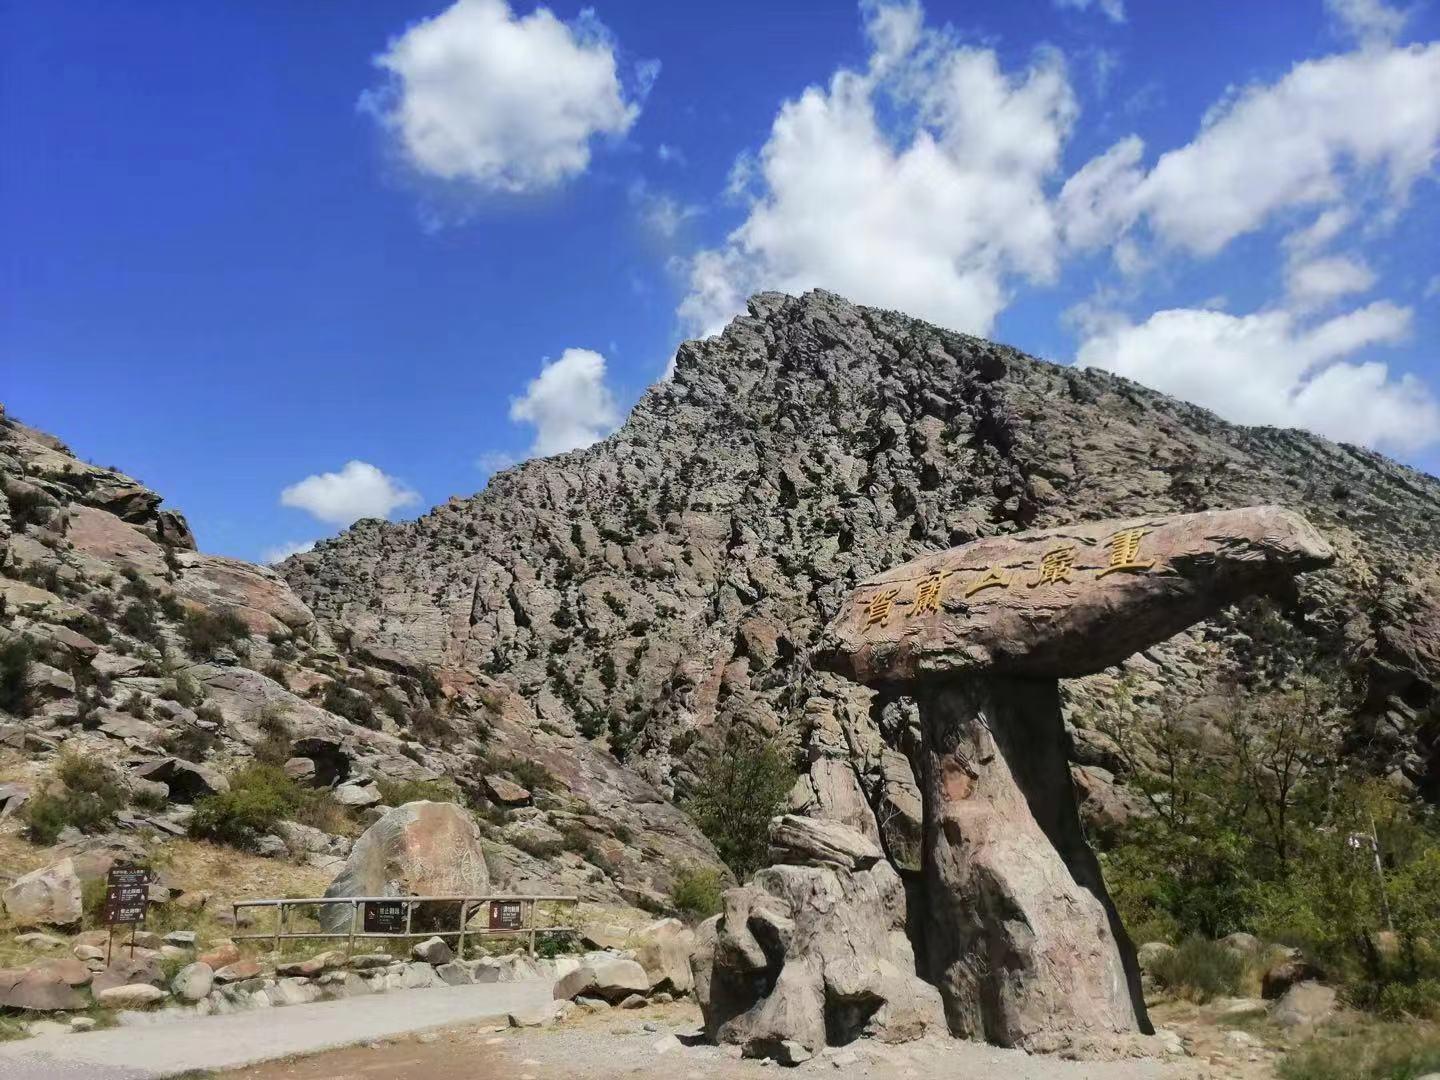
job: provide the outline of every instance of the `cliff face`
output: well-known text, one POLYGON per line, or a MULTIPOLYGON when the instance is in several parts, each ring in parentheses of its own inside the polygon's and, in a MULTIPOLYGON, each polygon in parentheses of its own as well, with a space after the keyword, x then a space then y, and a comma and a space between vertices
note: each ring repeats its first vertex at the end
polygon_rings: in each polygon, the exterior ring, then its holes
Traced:
MULTIPOLYGON (((413 658, 342 631, 332 635, 280 576, 266 568, 197 552, 184 517, 161 507, 161 496, 120 472, 79 461, 59 440, 8 418, 0 409, 0 772, 0 832, 19 831, 18 806, 41 789, 62 752, 111 764, 131 805, 100 826, 163 839, 186 832, 194 799, 221 783, 218 776, 258 756, 292 755, 286 770, 319 787, 346 784, 357 807, 389 794, 378 782, 456 781, 483 816, 487 858, 496 887, 513 891, 564 891, 597 902, 661 905, 679 868, 719 864, 711 844, 654 786, 599 747, 555 738, 522 698, 484 676, 437 674, 413 658)), ((263 851, 334 872, 350 840, 290 826, 263 851)))
MULTIPOLYGON (((399 525, 368 521, 284 564, 282 573, 323 624, 437 665, 454 680, 491 679, 525 701, 558 747, 607 747, 669 794, 684 784, 707 738, 738 724, 768 733, 788 724, 801 735, 811 766, 796 799, 873 832, 914 827, 915 793, 903 755, 911 719, 904 702, 884 704, 811 669, 806 654, 851 584, 922 553, 1007 531, 1092 519, 1273 503, 1303 511, 1341 554, 1335 568, 1309 576, 1279 604, 1306 649, 1340 658, 1365 691, 1352 731, 1355 753, 1434 796, 1440 781, 1440 481, 1370 452, 1296 431, 1240 427, 1116 376, 1052 365, 988 342, 818 292, 798 298, 765 293, 719 337, 681 346, 674 380, 651 388, 616 435, 585 450, 528 463, 494 477, 486 490, 399 525)), ((1153 709, 1166 691, 1202 694, 1215 675, 1253 662, 1245 612, 1230 612, 1128 663, 1140 704, 1153 709)), ((1075 720, 1114 683, 1105 675, 1068 684, 1075 720)), ((1080 734, 1076 757, 1102 762, 1104 749, 1080 734)))

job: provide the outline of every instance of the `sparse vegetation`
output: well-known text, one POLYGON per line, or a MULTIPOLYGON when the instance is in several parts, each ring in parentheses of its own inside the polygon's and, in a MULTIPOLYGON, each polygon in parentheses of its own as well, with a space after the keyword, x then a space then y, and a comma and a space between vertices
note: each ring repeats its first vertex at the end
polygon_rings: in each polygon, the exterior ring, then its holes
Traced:
POLYGON ((396 780, 380 777, 375 780, 384 805, 397 806, 414 801, 456 802, 463 805, 466 800, 456 784, 448 778, 430 781, 396 780))
POLYGON ((1440 1071, 1440 1031, 1404 1024, 1337 1028, 1324 1031, 1289 1054, 1280 1063, 1276 1074, 1281 1080, 1415 1080, 1440 1071))
POLYGON ((233 611, 190 610, 186 613, 181 624, 180 633, 190 654, 198 659, 207 659, 223 648, 232 648, 249 639, 249 630, 243 619, 233 611))
POLYGON ((83 832, 96 832, 125 804, 125 792, 113 770, 100 759, 67 753, 57 763, 43 789, 26 804, 24 812, 30 835, 35 842, 46 845, 54 844, 65 827, 73 827, 83 832))
POLYGON ((1190 937, 1155 963, 1152 972, 1157 982, 1179 996, 1198 1003, 1204 1003, 1220 996, 1237 994, 1245 966, 1243 959, 1225 946, 1201 937, 1190 937))
POLYGON ((715 846, 723 861, 741 881, 766 864, 769 820, 780 811, 797 775, 791 755, 775 741, 763 741, 733 730, 731 736, 707 763, 689 797, 681 805, 715 846))
POLYGON ((0 710, 20 716, 28 715, 30 708, 29 676, 33 659, 33 648, 26 638, 15 636, 0 646, 0 710))
POLYGON ((255 762, 229 775, 230 791, 198 799, 189 828, 193 836, 248 849, 262 836, 273 831, 280 820, 294 820, 331 832, 344 831, 348 820, 328 791, 305 788, 293 780, 274 764, 255 762))
POLYGON ((720 912, 723 905, 723 881, 720 874, 713 869, 689 868, 677 874, 671 894, 671 901, 676 910, 689 920, 698 922, 720 912))

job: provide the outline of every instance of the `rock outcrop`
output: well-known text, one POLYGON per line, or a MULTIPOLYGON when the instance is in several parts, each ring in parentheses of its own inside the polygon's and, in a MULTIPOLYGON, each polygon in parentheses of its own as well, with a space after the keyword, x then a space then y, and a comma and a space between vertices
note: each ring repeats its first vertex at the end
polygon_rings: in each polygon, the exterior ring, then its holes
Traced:
MULTIPOLYGON (((282 571, 321 621, 447 669, 489 676, 524 698, 551 733, 536 741, 552 751, 603 740, 666 793, 683 793, 712 740, 731 727, 799 730, 810 764, 810 809, 872 831, 883 820, 887 848, 901 858, 917 839, 905 826, 905 702, 872 713, 869 693, 813 671, 808 656, 846 591, 883 570, 951 545, 1073 523, 1275 503, 1297 509, 1334 544, 1336 566, 1309 576, 1275 605, 1300 646, 1340 660, 1369 692, 1351 719, 1354 750, 1377 771, 1440 796, 1440 533, 1440 481, 1375 454, 1296 431, 1243 427, 1109 373, 1047 364, 998 345, 816 291, 797 298, 765 293, 720 336, 680 346, 674 378, 650 389, 615 436, 584 450, 530 462, 495 475, 481 494, 452 500, 410 523, 364 522, 283 564, 282 571)), ((1216 677, 1254 678, 1276 659, 1263 651, 1253 606, 1231 607, 1124 664, 1139 710, 1154 713, 1166 691, 1198 697, 1216 677)), ((1066 685, 1063 706, 1076 731, 1091 729, 1115 686, 1110 672, 1066 685)))
POLYGON ((864 1035, 888 1042, 908 1041, 944 1027, 940 994, 915 974, 915 956, 906 933, 904 886, 875 843, 844 825, 791 815, 776 819, 771 825, 772 866, 758 872, 747 885, 725 892, 725 912, 701 924, 693 965, 696 992, 710 1040, 739 1045, 746 1056, 772 1058, 784 1064, 799 1064, 829 1045, 842 1045, 864 1035))
POLYGON ((1284 591, 1299 572, 1323 568, 1335 559, 1332 549, 1302 517, 1277 507, 1088 523, 983 540, 912 561, 862 583, 843 603, 826 636, 819 658, 849 677, 915 699, 920 725, 918 760, 924 811, 923 882, 911 917, 919 925, 928 978, 940 988, 951 1033, 1031 1050, 1057 1050, 1086 1039, 1150 1032, 1136 958, 1085 837, 1068 772, 1058 679, 1096 674, 1250 594, 1284 591))

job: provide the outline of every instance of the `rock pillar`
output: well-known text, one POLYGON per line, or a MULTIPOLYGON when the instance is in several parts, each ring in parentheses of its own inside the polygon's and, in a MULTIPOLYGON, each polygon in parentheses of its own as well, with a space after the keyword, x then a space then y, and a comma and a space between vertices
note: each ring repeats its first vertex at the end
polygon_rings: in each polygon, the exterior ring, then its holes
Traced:
POLYGON ((1150 1032, 1133 949, 1106 892, 1097 861, 1082 833, 1066 761, 1057 680, 980 675, 926 686, 917 695, 924 730, 920 782, 924 803, 924 960, 929 980, 940 989, 949 1028, 956 1035, 1039 1051, 1057 1049, 1074 1036, 1150 1032))

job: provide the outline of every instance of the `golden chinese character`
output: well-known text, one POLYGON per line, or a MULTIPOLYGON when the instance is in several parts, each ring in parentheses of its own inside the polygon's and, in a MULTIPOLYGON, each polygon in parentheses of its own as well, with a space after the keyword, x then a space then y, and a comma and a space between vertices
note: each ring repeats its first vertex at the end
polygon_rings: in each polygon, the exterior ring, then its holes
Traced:
POLYGON ((1142 562, 1137 560, 1141 538, 1146 534, 1147 530, 1138 528, 1119 532, 1110 539, 1110 565, 1099 572, 1097 578, 1122 570, 1148 570, 1155 565, 1156 559, 1142 562))
POLYGON ((913 605, 908 613, 909 617, 930 612, 939 613, 943 583, 954 571, 941 572, 934 570, 917 583, 913 605))
POLYGON ((892 609, 893 603, 899 592, 898 588, 873 593, 865 605, 866 620, 862 629, 867 629, 877 625, 882 626, 886 625, 892 609))
POLYGON ((965 590, 964 596, 968 597, 976 592, 989 587, 995 587, 1008 588, 1011 579, 999 567, 992 567, 965 590))
POLYGON ((1071 576, 1075 554, 1075 546, 1070 544, 1057 547, 1045 553, 1042 557, 1038 578, 1028 584, 1031 588, 1046 584, 1073 583, 1071 576))

